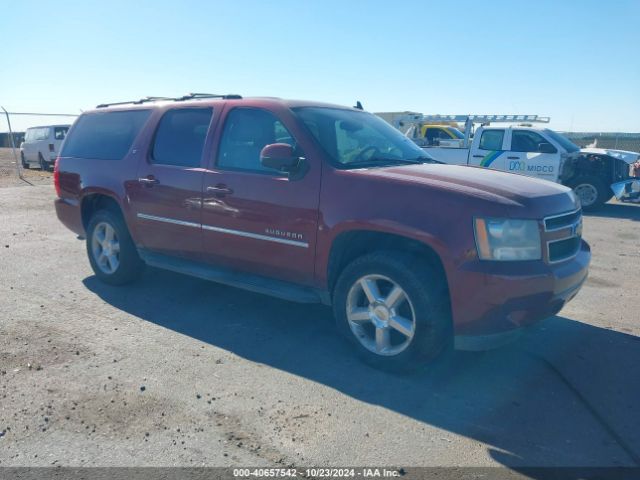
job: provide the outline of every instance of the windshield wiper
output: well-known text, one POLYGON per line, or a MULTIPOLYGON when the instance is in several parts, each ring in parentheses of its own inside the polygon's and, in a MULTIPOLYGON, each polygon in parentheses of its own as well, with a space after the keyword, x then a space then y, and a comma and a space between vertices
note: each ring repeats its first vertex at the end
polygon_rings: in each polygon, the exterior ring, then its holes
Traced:
POLYGON ((417 165, 426 163, 439 164, 444 164, 444 162, 439 161, 427 156, 422 156, 411 159, 404 159, 380 157, 373 157, 366 160, 362 160, 357 162, 353 162, 345 164, 348 167, 386 167, 396 165, 417 165))
POLYGON ((381 167, 396 164, 420 164, 424 162, 414 159, 399 159, 379 157, 373 157, 366 160, 356 161, 358 162, 351 162, 344 165, 349 166, 356 166, 360 167, 365 166, 377 166, 381 167))
POLYGON ((440 161, 437 160, 431 157, 423 156, 422 157, 418 157, 414 159, 410 159, 418 163, 427 163, 440 164, 444 164, 444 162, 440 161))

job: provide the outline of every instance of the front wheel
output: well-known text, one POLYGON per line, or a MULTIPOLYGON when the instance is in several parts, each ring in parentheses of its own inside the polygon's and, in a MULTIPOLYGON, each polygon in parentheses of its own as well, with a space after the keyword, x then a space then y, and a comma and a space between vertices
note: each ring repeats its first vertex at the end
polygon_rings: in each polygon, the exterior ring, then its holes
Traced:
POLYGON ((21 164, 24 170, 25 169, 29 169, 29 163, 27 162, 26 161, 24 154, 24 152, 21 152, 21 164))
POLYGON ((603 180, 596 176, 590 175, 584 175, 586 176, 581 176, 572 181, 569 186, 573 189, 576 195, 580 200, 582 209, 586 211, 593 211, 599 208, 611 198, 611 193, 610 189, 603 180))
POLYGON ((334 313, 339 330, 351 341, 364 361, 377 368, 390 371, 412 370, 435 358, 452 343, 452 331, 447 288, 442 274, 425 262, 413 256, 392 252, 377 252, 365 255, 355 260, 342 271, 335 286, 333 299, 334 313))
POLYGON ((137 252, 135 245, 121 216, 109 210, 100 210, 91 217, 87 230, 86 247, 91 266, 98 278, 106 283, 114 285, 122 285, 134 281, 141 273, 144 265, 137 252))

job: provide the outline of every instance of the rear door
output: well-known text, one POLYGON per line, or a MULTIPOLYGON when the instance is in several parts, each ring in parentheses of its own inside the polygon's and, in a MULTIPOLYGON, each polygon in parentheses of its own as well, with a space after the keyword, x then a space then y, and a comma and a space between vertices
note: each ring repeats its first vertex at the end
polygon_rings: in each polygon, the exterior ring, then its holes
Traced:
POLYGON ((304 156, 290 127, 293 121, 290 112, 278 112, 260 108, 234 107, 226 114, 212 168, 205 173, 202 224, 204 252, 209 261, 253 273, 284 280, 307 284, 313 284, 314 262, 321 169, 307 158, 307 169, 300 177, 292 178, 281 172, 263 167, 260 162, 260 152, 265 145, 275 143, 288 143, 296 149, 298 155, 304 156))
POLYGON ((484 129, 476 134, 471 150, 469 158, 469 165, 479 166, 499 170, 505 170, 505 152, 504 148, 505 138, 505 129, 495 129, 484 129))
POLYGON ((557 179, 558 174, 557 170, 559 163, 560 155, 556 147, 554 146, 539 133, 531 130, 517 129, 513 129, 509 141, 510 145, 507 157, 506 170, 510 172, 518 173, 554 181, 557 179))
POLYGON ((203 151, 213 114, 212 107, 191 107, 173 108, 164 112, 157 125, 149 146, 143 154, 139 164, 136 184, 129 188, 132 210, 136 217, 137 241, 146 249, 179 257, 196 258, 201 252, 201 216, 203 167, 203 151))

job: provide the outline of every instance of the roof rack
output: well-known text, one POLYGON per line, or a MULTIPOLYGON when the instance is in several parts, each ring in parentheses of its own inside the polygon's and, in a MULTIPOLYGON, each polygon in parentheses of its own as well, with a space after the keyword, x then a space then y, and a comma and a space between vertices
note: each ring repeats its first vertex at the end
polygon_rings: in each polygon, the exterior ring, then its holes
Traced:
POLYGON ((399 122, 416 123, 437 122, 451 122, 464 123, 469 120, 475 123, 487 123, 496 122, 509 123, 524 122, 549 123, 550 118, 536 115, 435 115, 413 114, 407 114, 399 117, 396 121, 399 122))
POLYGON ((242 99, 242 96, 237 94, 222 94, 196 93, 188 93, 188 94, 178 98, 173 99, 179 101, 190 100, 190 99, 211 98, 234 99, 242 99))
POLYGON ((242 99, 242 96, 237 94, 223 94, 193 93, 189 93, 183 96, 174 98, 172 97, 148 96, 138 100, 109 103, 105 103, 97 105, 96 108, 104 108, 112 106, 132 104, 137 105, 149 102, 160 101, 182 101, 194 99, 216 98, 229 99, 242 99))
POLYGON ((111 103, 105 103, 97 105, 96 108, 103 108, 111 106, 131 104, 141 104, 149 102, 164 100, 176 100, 170 97, 148 96, 141 99, 132 101, 115 102, 111 103))

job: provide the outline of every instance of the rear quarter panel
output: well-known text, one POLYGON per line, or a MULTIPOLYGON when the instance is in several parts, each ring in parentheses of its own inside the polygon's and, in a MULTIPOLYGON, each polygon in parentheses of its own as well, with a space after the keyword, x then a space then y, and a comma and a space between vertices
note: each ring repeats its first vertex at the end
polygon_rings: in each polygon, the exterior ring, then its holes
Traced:
MULTIPOLYGON (((61 155, 58 160, 61 196, 64 201, 77 205, 79 211, 84 199, 93 194, 101 194, 114 199, 119 205, 133 239, 137 241, 136 225, 131 209, 128 192, 130 188, 138 188, 137 175, 138 163, 144 147, 149 140, 159 113, 154 110, 134 141, 127 154, 121 160, 107 160, 70 157, 61 155)), ((72 135, 76 122, 69 130, 67 138, 72 135)))

